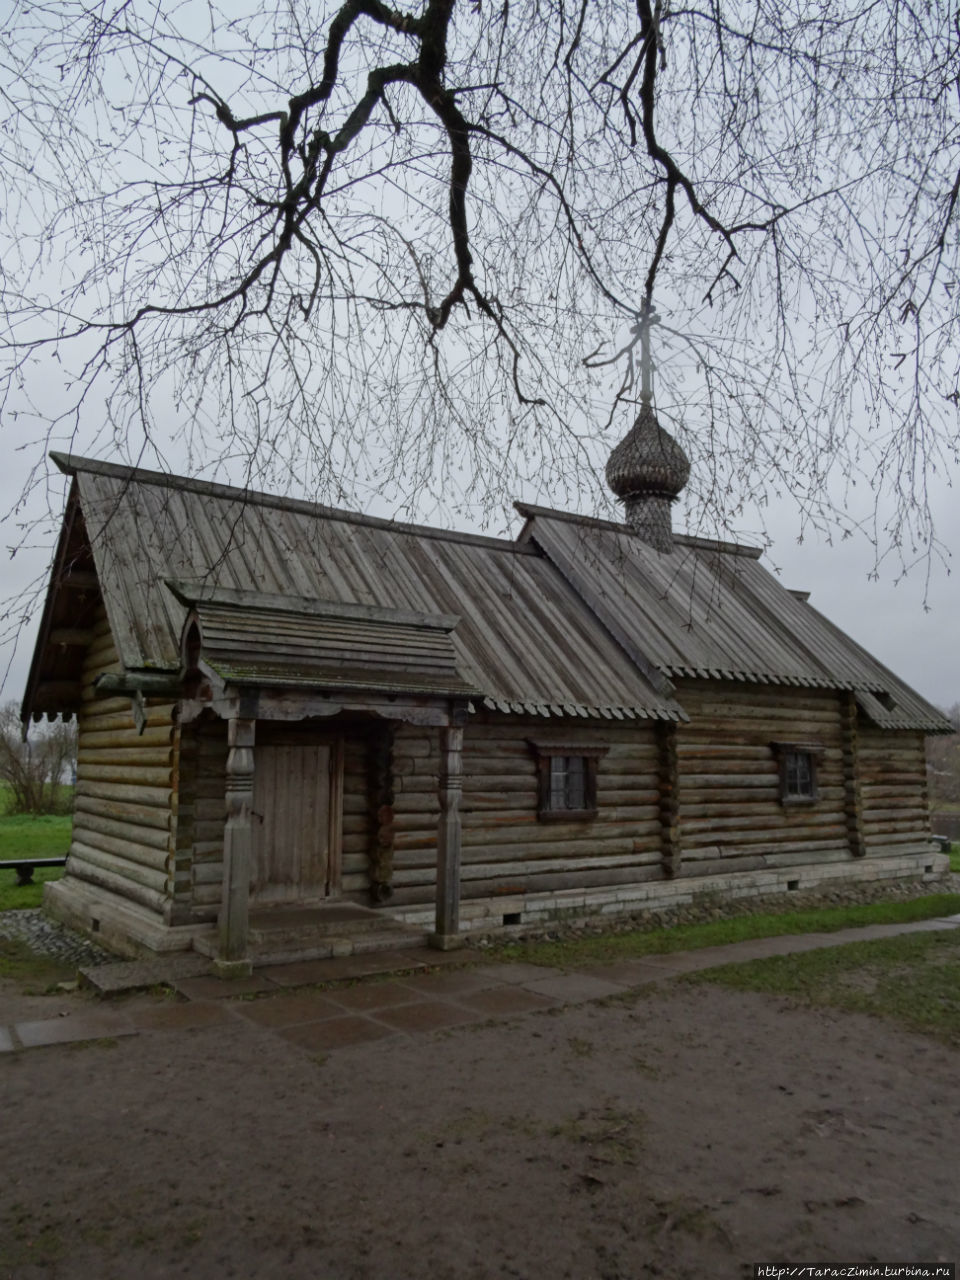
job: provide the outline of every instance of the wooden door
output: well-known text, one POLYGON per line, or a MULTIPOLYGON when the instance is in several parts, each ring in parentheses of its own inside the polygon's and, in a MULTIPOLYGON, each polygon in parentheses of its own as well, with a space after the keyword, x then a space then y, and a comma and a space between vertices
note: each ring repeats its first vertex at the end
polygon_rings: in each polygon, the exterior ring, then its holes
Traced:
POLYGON ((340 777, 335 743, 298 740, 260 743, 255 748, 254 819, 254 852, 250 899, 259 903, 274 904, 317 901, 339 891, 338 821, 340 777))

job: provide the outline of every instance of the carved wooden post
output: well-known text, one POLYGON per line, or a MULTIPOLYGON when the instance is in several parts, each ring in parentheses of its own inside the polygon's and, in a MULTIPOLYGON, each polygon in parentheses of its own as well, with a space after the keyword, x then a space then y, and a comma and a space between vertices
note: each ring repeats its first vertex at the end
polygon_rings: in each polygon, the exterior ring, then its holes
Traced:
POLYGON ((660 721, 657 725, 659 764, 659 813, 661 837, 661 864, 664 875, 671 878, 680 874, 681 846, 679 831, 678 761, 675 723, 660 721))
POLYGON ((253 969, 247 954, 249 901, 252 855, 252 843, 255 719, 236 716, 228 721, 228 753, 226 765, 226 818, 224 845, 222 894, 219 921, 219 955, 214 966, 222 976, 247 976, 253 969))
POLYGON ((440 736, 439 816, 437 858, 436 915, 435 933, 430 938, 431 945, 444 951, 460 945, 459 924, 461 842, 460 802, 463 784, 462 761, 463 729, 459 726, 452 725, 441 729, 440 736))
POLYGON ((858 739, 858 709, 854 692, 846 691, 841 696, 843 759, 845 794, 844 808, 850 852, 855 857, 863 857, 866 853, 866 845, 864 837, 858 739))
POLYGON ((396 726, 389 723, 378 727, 369 750, 369 788, 371 800, 370 846, 369 850, 371 897, 375 905, 387 902, 393 895, 393 869, 395 834, 394 787, 394 741, 396 726))

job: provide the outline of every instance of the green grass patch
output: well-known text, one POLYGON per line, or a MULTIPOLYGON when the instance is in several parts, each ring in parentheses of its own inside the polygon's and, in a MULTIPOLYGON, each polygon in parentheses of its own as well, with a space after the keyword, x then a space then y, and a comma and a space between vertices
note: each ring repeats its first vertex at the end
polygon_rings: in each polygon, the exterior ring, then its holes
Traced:
POLYGON ((67 815, 21 815, 0 817, 0 861, 23 857, 55 856, 65 854, 69 848, 73 817, 67 815))
MULTIPOLYGON (((67 853, 70 844, 72 819, 70 815, 18 815, 0 817, 0 862, 13 860, 19 857, 40 857, 61 856, 67 853)), ((43 882, 58 878, 62 875, 62 868, 36 869, 32 885, 18 886, 16 873, 11 869, 0 869, 0 911, 38 907, 41 903, 43 882)))
POLYGON ((15 871, 9 870, 0 871, 0 912, 13 910, 37 908, 42 905, 43 884, 48 881, 59 879, 63 873, 63 868, 35 869, 32 883, 27 885, 18 885, 15 871))
POLYGON ((736 964, 685 976, 682 981, 713 985, 792 998, 810 1006, 825 1006, 882 1017, 910 1030, 930 1034, 952 1045, 960 1045, 960 938, 955 930, 904 935, 887 939, 849 943, 841 946, 736 964))
POLYGON ((72 980, 76 975, 75 967, 34 952, 24 940, 0 938, 0 977, 12 979, 24 986, 27 991, 33 993, 43 993, 55 987, 57 983, 72 980))
POLYGON ((892 902, 801 911, 740 916, 701 924, 587 937, 509 944, 493 953, 498 960, 520 960, 540 965, 561 967, 593 963, 610 963, 635 957, 708 947, 779 935, 834 931, 863 925, 907 922, 960 913, 960 894, 935 894, 905 902, 892 902))

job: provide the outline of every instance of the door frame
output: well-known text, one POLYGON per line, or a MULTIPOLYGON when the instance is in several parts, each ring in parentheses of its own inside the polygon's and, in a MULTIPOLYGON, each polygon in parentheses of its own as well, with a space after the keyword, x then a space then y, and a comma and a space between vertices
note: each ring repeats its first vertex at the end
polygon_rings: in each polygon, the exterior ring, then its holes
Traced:
POLYGON ((272 903, 268 900, 259 900, 252 893, 250 902, 255 905, 283 907, 314 904, 338 898, 342 893, 342 868, 343 864, 342 841, 345 746, 344 734, 328 730, 313 724, 294 724, 272 721, 258 721, 256 746, 323 746, 329 749, 328 781, 329 789, 328 807, 327 861, 323 896, 299 897, 289 902, 272 903))

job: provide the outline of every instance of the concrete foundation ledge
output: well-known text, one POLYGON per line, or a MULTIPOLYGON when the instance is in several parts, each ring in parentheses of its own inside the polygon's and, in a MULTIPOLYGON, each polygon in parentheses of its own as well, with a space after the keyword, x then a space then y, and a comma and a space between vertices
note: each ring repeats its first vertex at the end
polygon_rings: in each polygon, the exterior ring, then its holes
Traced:
POLYGON ((44 911, 53 918, 84 934, 107 949, 128 958, 191 950, 196 934, 209 931, 209 926, 168 926, 161 917, 102 888, 89 886, 73 877, 45 883, 43 901, 44 911))
MULTIPOLYGON (((936 880, 949 871, 949 858, 926 843, 913 841, 885 855, 873 854, 855 860, 838 849, 836 861, 705 876, 691 875, 612 888, 575 889, 500 898, 474 899, 460 904, 460 935, 504 929, 509 914, 513 925, 541 924, 579 917, 611 917, 638 912, 654 913, 688 905, 703 897, 740 899, 781 893, 826 891, 842 883, 887 883, 903 879, 936 880)), ((410 925, 425 924, 432 915, 432 905, 416 905, 391 911, 392 915, 410 925)))

